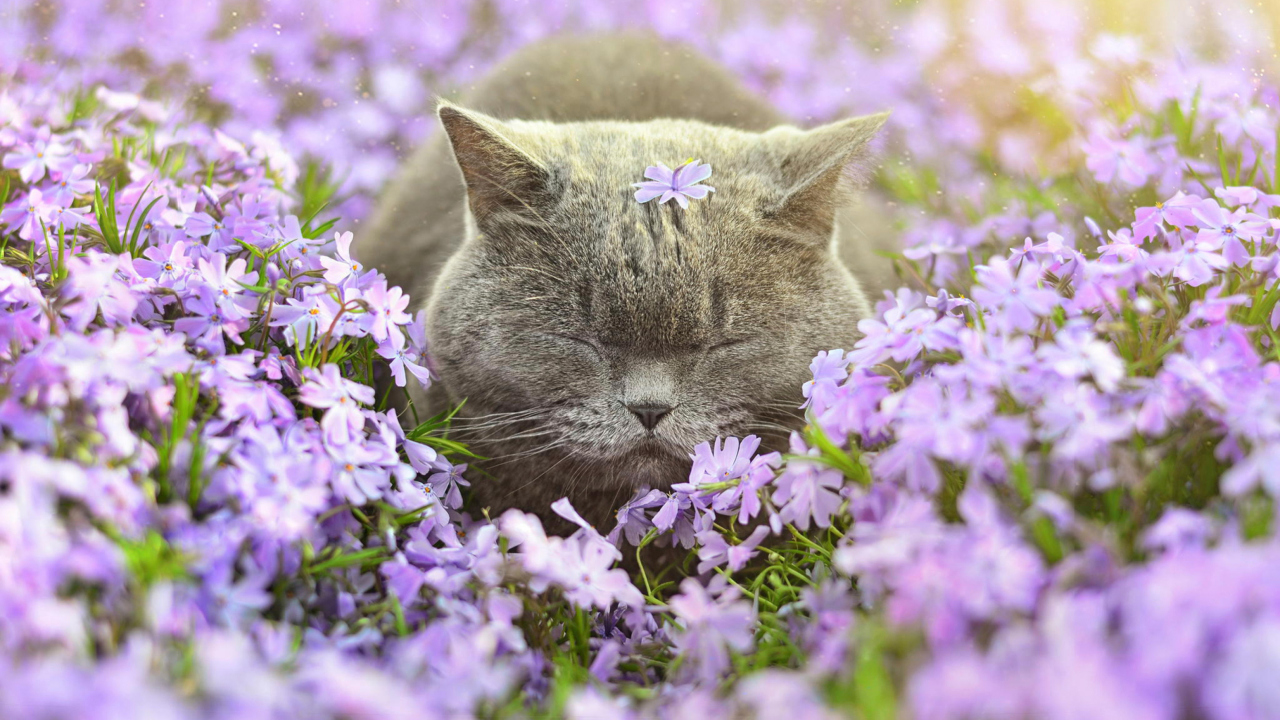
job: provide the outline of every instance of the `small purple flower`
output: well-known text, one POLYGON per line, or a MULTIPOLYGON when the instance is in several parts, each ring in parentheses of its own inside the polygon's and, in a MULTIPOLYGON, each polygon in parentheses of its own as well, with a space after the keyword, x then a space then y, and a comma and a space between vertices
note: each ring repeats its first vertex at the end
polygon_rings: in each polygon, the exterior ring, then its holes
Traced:
POLYGON ((249 308, 256 305, 258 298, 245 293, 245 284, 253 284, 260 274, 256 271, 246 272, 246 260, 242 258, 234 259, 228 266, 226 254, 214 253, 209 261, 203 258, 197 259, 197 267, 201 278, 211 286, 219 305, 234 312, 247 313, 249 308))
POLYGON ((940 313, 955 317, 961 317, 964 309, 973 306, 972 301, 962 296, 952 297, 945 288, 938 290, 937 294, 926 298, 926 305, 940 313))
POLYGON ((31 143, 4 155, 3 167, 11 169, 17 169, 23 182, 30 184, 36 183, 43 178, 48 170, 57 170, 65 164, 65 159, 70 153, 70 149, 51 138, 49 127, 42 127, 37 136, 31 143))
POLYGON ((1100 132, 1094 132, 1082 148, 1086 156, 1086 165, 1100 183, 1108 183, 1117 178, 1122 184, 1130 188, 1136 188, 1145 184, 1156 168, 1142 139, 1115 139, 1100 132))
POLYGON ((1258 204, 1268 208, 1280 206, 1280 195, 1266 193, 1249 186, 1218 187, 1214 192, 1216 196, 1233 206, 1243 205, 1250 206, 1258 204))
POLYGON ((223 220, 216 219, 204 212, 197 212, 188 217, 183 225, 184 232, 193 238, 209 238, 206 242, 209 249, 216 251, 238 247, 234 241, 231 226, 223 220))
POLYGON ((464 486, 470 487, 470 483, 461 476, 469 466, 465 463, 448 466, 438 470, 427 476, 426 482, 436 496, 441 499, 445 506, 452 509, 460 508, 463 503, 460 488, 464 486))
POLYGON ((699 562, 697 570, 701 575, 712 568, 727 564, 730 572, 740 571, 756 553, 756 549, 770 532, 768 525, 759 525, 749 537, 736 545, 730 545, 719 530, 709 529, 697 534, 700 545, 698 552, 699 562))
POLYGON ((840 471, 805 462, 792 460, 775 480, 777 488, 772 497, 773 502, 779 506, 779 516, 785 522, 792 522, 803 531, 809 528, 811 519, 819 528, 830 527, 832 516, 836 513, 843 501, 839 493, 844 478, 840 471))
POLYGON ((332 326, 340 308, 330 295, 321 288, 314 286, 309 286, 304 289, 302 299, 289 298, 284 305, 276 304, 271 324, 274 327, 285 326, 285 337, 292 344, 302 349, 319 341, 332 326))
POLYGON ((686 662, 681 669, 692 677, 705 683, 715 683, 730 666, 729 650, 744 652, 753 646, 752 626, 756 615, 747 603, 736 600, 736 592, 726 592, 717 600, 694 578, 686 578, 680 585, 681 593, 670 600, 670 609, 681 625, 673 636, 673 641, 686 662))
POLYGON ((653 525, 645 511, 664 504, 666 495, 660 491, 641 489, 616 512, 617 525, 606 538, 616 545, 620 535, 625 534, 626 542, 636 547, 653 525))
POLYGON ((149 247, 143 252, 145 259, 134 260, 133 265, 142 277, 154 279, 160 286, 176 290, 185 290, 186 279, 194 266, 187 254, 187 247, 184 242, 179 241, 170 245, 149 247))
POLYGON ((337 259, 322 256, 318 259, 325 269, 324 278, 326 282, 338 284, 349 278, 354 278, 358 281, 364 269, 363 265, 350 256, 350 246, 353 240, 353 233, 348 231, 335 234, 336 253, 337 259))
POLYGON ((225 353, 225 345, 221 337, 224 334, 235 343, 244 344, 240 333, 249 327, 249 322, 243 314, 238 314, 219 305, 216 297, 211 291, 205 291, 185 301, 185 309, 188 315, 175 321, 173 328, 194 338, 199 346, 217 355, 225 353))
POLYGON ((717 438, 714 445, 704 442, 695 447, 695 452, 689 457, 694 461, 689 477, 689 483, 695 486, 706 484, 724 482, 738 478, 747 470, 754 455, 760 444, 760 438, 754 435, 750 435, 740 441, 737 437, 717 438))
POLYGON ((699 160, 690 159, 673 170, 661 163, 647 168, 645 174, 649 181, 631 185, 640 189, 634 194, 637 202, 644 203, 659 197, 659 205, 674 198, 683 210, 688 208, 688 198, 697 199, 705 198, 709 192, 715 192, 713 187, 697 184, 710 177, 712 170, 710 164, 700 164, 699 160))
POLYGON ((0 214, 0 222, 17 229, 19 237, 30 242, 43 238, 42 222, 45 227, 49 225, 51 213, 57 206, 49 202, 45 199, 41 190, 32 188, 25 198, 10 202, 0 214))
MULTIPOLYGON (((388 287, 385 280, 380 279, 370 284, 361 294, 368 308, 364 323, 372 337, 380 343, 388 341, 403 345, 405 336, 395 329, 408 324, 414 319, 405 311, 410 301, 409 296, 404 294, 399 287, 388 287)), ((329 258, 321 258, 322 263, 329 258)))
POLYGON ((989 265, 977 267, 978 284, 973 291, 974 300, 986 310, 998 313, 993 317, 997 323, 1009 330, 1030 330, 1040 317, 1048 315, 1061 299, 1054 290, 1042 287, 1040 283, 1041 270, 1035 263, 1023 261, 1020 270, 1003 258, 994 258, 989 265))
POLYGON ((339 367, 331 362, 318 370, 307 368, 303 374, 307 381, 300 388, 299 399, 309 406, 326 410, 321 422, 327 438, 333 445, 345 445, 359 438, 365 419, 360 409, 360 404, 372 404, 374 400, 374 389, 343 378, 339 367))
POLYGON ((644 599, 639 590, 633 585, 627 572, 621 569, 611 569, 618 556, 612 545, 589 537, 565 542, 557 571, 567 599, 578 607, 607 609, 616 602, 629 607, 638 608, 644 606, 644 599))
POLYGON ((1269 228, 1266 220, 1242 208, 1230 212, 1221 207, 1215 200, 1205 200, 1192 211, 1200 225, 1195 242, 1199 245, 1204 245, 1222 250, 1224 258, 1239 268, 1249 262, 1250 256, 1242 241, 1256 241, 1266 234, 1269 228))
POLYGON ((802 386, 802 396, 806 399, 800 408, 805 408, 816 402, 819 412, 828 405, 823 399, 830 397, 836 387, 848 377, 848 367, 850 359, 846 357, 843 349, 836 349, 829 351, 820 351, 810 364, 810 370, 813 379, 805 382, 802 386))
POLYGON ((75 166, 70 170, 62 173, 49 192, 50 201, 64 207, 69 207, 79 195, 89 195, 93 193, 95 186, 93 179, 89 176, 91 166, 87 164, 80 164, 75 166))
POLYGON ((1133 236, 1137 243, 1156 236, 1158 229, 1167 225, 1178 228, 1195 224, 1194 209, 1202 199, 1179 192, 1168 200, 1156 203, 1153 207, 1138 208, 1135 212, 1135 221, 1133 225, 1133 236))

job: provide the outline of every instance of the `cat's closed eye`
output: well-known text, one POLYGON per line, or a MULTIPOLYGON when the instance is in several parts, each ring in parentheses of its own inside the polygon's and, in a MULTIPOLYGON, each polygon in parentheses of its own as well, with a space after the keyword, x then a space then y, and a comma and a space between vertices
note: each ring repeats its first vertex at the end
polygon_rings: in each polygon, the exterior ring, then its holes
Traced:
POLYGON ((726 339, 707 347, 707 352, 710 353, 737 348, 748 344, 752 342, 752 338, 746 337, 737 337, 739 338, 726 339))
POLYGON ((568 333, 552 332, 537 333, 540 336, 554 339, 554 341, 588 347, 598 358, 603 358, 603 354, 600 347, 596 342, 580 336, 568 333))

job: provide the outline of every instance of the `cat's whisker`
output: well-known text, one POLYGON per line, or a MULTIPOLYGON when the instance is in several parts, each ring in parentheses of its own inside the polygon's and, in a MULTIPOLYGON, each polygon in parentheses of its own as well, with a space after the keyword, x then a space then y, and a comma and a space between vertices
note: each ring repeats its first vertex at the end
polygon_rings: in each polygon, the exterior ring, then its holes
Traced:
POLYGON ((775 423, 761 422, 757 422, 746 427, 749 432, 776 432, 788 434, 797 428, 790 427, 775 423))
POLYGON ((519 458, 526 457, 543 453, 571 444, 570 438, 560 438, 531 446, 488 458, 489 463, 495 460, 501 460, 506 461, 515 458, 519 458))
POLYGON ((455 419, 468 420, 483 420, 493 418, 499 418, 534 414, 544 412, 547 408, 539 407, 532 407, 519 410, 509 411, 503 411, 478 415, 459 416, 455 419))
POLYGON ((518 429, 514 426, 518 426, 536 421, 533 419, 521 419, 504 422, 494 422, 489 424, 477 426, 466 426, 452 429, 453 433, 460 437, 465 437, 478 435, 498 430, 507 430, 518 429))
POLYGON ((471 431, 502 427, 519 423, 536 421, 545 418, 549 411, 541 408, 535 410, 506 414, 494 414, 477 418, 464 418, 457 420, 451 430, 460 431, 471 431))
POLYGON ((572 453, 568 453, 563 457, 554 463, 543 471, 526 482, 514 488, 507 493, 506 497, 510 497, 531 485, 545 476, 565 461, 572 457, 572 453))
POLYGON ((562 436, 562 432, 558 429, 550 428, 544 429, 532 430, 501 437, 504 442, 510 442, 548 436, 562 436))

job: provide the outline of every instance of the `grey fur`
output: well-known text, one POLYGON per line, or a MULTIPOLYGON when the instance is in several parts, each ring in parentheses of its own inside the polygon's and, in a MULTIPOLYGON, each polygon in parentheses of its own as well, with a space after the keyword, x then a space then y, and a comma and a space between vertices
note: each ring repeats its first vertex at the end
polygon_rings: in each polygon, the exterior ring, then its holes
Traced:
POLYGON ((715 64, 682 46, 640 36, 545 40, 516 54, 463 97, 465 108, 442 102, 439 113, 445 129, 414 156, 388 191, 371 229, 356 246, 361 258, 420 299, 426 298, 428 340, 441 379, 425 402, 435 411, 466 398, 460 426, 477 451, 492 458, 473 482, 480 504, 495 513, 514 506, 545 515, 550 502, 566 494, 595 523, 642 485, 665 487, 685 479, 692 445, 719 436, 759 433, 777 445, 798 422, 799 390, 816 351, 852 345, 869 306, 858 282, 841 261, 832 237, 862 230, 845 211, 856 161, 885 116, 857 118, 806 131, 782 124, 781 116, 715 64), (656 161, 674 166, 692 155, 712 165, 714 193, 682 210, 674 202, 638 204, 631 186, 656 161), (650 431, 626 405, 674 406, 650 431))

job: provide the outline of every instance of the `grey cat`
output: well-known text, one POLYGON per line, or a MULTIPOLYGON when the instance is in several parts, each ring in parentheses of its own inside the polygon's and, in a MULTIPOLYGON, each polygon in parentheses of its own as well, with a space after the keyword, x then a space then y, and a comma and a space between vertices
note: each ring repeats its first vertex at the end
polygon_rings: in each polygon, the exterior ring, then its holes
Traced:
POLYGON ((639 34, 542 41, 515 54, 465 93, 460 106, 442 101, 437 112, 445 129, 416 153, 387 191, 369 231, 356 243, 359 255, 426 306, 429 348, 440 379, 415 405, 437 411, 466 399, 458 427, 477 452, 490 458, 473 482, 477 504, 495 514, 514 506, 548 517, 548 504, 566 494, 585 517, 599 525, 640 486, 663 488, 686 479, 693 445, 719 436, 759 434, 776 447, 801 420, 797 408, 808 364, 817 351, 853 345, 857 321, 869 313, 867 295, 847 264, 878 286, 886 281, 883 263, 874 263, 859 220, 847 210, 857 163, 885 115, 859 117, 805 131, 795 127, 716 64, 686 47, 639 34), (674 167, 691 156, 711 165, 713 193, 681 210, 676 203, 636 202, 633 185, 658 161, 674 167))

